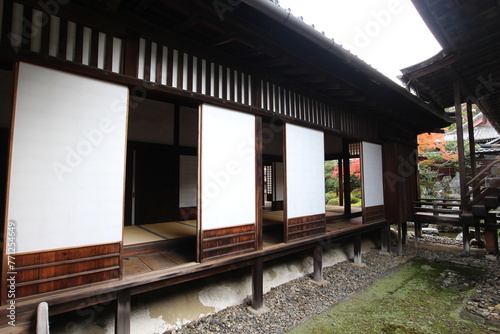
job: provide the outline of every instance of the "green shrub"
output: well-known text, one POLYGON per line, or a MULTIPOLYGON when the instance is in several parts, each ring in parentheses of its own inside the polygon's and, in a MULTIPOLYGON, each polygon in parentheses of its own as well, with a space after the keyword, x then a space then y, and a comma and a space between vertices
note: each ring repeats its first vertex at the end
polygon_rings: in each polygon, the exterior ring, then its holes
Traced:
POLYGON ((327 205, 333 205, 338 206, 339 204, 339 200, 335 198, 330 199, 327 203, 327 205))
POLYGON ((360 188, 358 188, 351 191, 351 197, 353 196, 359 199, 363 198, 362 197, 362 192, 360 188))
POLYGON ((327 192, 325 195, 325 203, 327 203, 332 199, 336 197, 335 193, 333 192, 327 192))

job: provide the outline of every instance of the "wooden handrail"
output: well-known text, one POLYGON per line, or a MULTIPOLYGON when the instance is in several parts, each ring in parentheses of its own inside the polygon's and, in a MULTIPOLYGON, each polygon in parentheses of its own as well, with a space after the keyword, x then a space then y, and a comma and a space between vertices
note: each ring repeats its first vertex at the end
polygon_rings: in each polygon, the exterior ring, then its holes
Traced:
POLYGON ((413 203, 418 202, 430 201, 429 202, 429 203, 433 203, 434 201, 449 202, 453 201, 460 202, 460 199, 449 199, 431 198, 419 198, 413 203))
POLYGON ((500 161, 497 157, 497 159, 491 163, 485 168, 483 169, 481 173, 478 174, 473 178, 466 184, 468 186, 472 184, 481 176, 489 171, 495 164, 500 163, 500 161))

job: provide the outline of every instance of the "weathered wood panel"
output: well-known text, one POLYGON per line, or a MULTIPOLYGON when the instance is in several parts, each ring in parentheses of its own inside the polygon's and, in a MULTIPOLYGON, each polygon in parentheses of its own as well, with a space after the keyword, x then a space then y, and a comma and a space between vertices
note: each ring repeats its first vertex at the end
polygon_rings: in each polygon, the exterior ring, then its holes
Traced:
POLYGON ((291 241, 308 237, 318 235, 324 234, 326 231, 326 225, 325 214, 314 215, 294 218, 288 218, 287 240, 291 241))
POLYGON ((43 252, 24 254, 17 254, 15 257, 16 273, 16 298, 19 298, 81 285, 113 279, 119 279, 120 257, 120 243, 113 243, 101 245, 49 251, 43 252))
POLYGON ((202 252, 201 256, 202 260, 226 255, 243 251, 256 250, 256 235, 255 224, 247 224, 247 225, 218 229, 202 231, 202 252))
POLYGON ((384 205, 378 205, 380 206, 365 207, 365 211, 363 213, 363 221, 365 224, 383 221, 385 220, 385 209, 384 205))

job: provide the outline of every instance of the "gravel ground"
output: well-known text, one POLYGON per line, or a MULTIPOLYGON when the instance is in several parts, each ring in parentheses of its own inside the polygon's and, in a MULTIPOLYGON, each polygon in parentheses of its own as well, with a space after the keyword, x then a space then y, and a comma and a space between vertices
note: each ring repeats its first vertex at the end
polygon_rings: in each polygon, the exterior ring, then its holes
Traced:
POLYGON ((403 249, 403 255, 399 256, 374 250, 363 253, 363 265, 355 265, 349 261, 339 263, 331 267, 324 268, 324 283, 318 285, 309 277, 304 277, 290 282, 273 289, 264 296, 265 304, 269 311, 260 315, 255 315, 248 311, 248 304, 231 307, 188 324, 180 329, 170 331, 165 333, 282 333, 291 329, 300 323, 316 315, 338 303, 351 294, 361 289, 399 267, 411 259, 417 257, 425 258, 436 261, 448 261, 483 268, 487 271, 484 279, 475 285, 476 291, 464 307, 463 316, 479 322, 500 328, 500 262, 486 259, 483 253, 462 253, 459 248, 450 246, 448 238, 424 236, 421 247, 416 249, 411 241, 403 249), (432 243, 444 245, 439 248, 427 247, 431 242, 432 237, 432 243))

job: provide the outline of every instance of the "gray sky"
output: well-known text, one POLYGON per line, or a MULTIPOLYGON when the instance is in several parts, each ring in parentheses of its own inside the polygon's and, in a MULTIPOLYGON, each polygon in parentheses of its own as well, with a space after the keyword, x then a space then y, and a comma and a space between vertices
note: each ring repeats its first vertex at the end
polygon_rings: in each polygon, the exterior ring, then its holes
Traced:
POLYGON ((410 0, 286 0, 280 0, 281 7, 290 8, 295 16, 302 16, 306 24, 314 24, 316 30, 325 32, 328 37, 333 38, 338 43, 390 78, 399 83, 396 77, 401 74, 399 70, 424 60, 438 53, 441 48, 423 22, 410 0))

